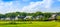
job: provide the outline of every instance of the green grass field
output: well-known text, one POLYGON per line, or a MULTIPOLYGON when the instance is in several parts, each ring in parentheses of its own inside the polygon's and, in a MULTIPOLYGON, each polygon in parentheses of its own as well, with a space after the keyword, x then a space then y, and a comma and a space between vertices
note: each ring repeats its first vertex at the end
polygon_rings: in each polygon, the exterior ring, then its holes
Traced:
POLYGON ((15 22, 18 24, 10 24, 10 22, 8 21, 0 21, 0 27, 60 27, 60 22, 50 21, 21 21, 17 22, 19 21, 15 22))

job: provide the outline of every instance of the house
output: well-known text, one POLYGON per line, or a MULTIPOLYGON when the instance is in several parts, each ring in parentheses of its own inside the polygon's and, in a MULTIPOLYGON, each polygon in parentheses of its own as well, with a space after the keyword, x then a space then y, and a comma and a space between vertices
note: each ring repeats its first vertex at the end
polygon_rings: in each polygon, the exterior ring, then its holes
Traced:
POLYGON ((10 18, 5 18, 5 20, 10 20, 10 18))
POLYGON ((23 19, 31 19, 33 17, 31 16, 27 16, 23 19))
POLYGON ((27 16, 22 16, 18 15, 17 18, 19 19, 23 19, 27 16))
POLYGON ((52 14, 52 16, 47 20, 56 20, 57 14, 52 14))
POLYGON ((45 16, 41 15, 39 15, 35 17, 37 18, 35 19, 43 18, 45 16))
POLYGON ((14 18, 5 18, 5 20, 18 20, 18 18, 16 17, 14 18))
POLYGON ((15 20, 18 20, 18 17, 15 17, 15 20))
POLYGON ((5 18, 1 18, 0 20, 5 20, 5 18))

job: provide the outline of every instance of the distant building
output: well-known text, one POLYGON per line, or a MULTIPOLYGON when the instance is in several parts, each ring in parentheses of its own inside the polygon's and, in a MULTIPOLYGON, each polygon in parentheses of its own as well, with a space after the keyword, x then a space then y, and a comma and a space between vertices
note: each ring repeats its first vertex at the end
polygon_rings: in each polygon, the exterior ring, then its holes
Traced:
POLYGON ((57 18, 56 19, 57 15, 58 14, 52 14, 52 16, 47 20, 56 20, 57 18))
POLYGON ((31 16, 27 16, 23 19, 31 19, 33 17, 31 16))
POLYGON ((18 17, 15 17, 15 20, 18 20, 18 17))
POLYGON ((5 18, 5 20, 10 20, 10 18, 5 18))
POLYGON ((38 15, 36 18, 37 19, 45 17, 42 15, 38 15))
POLYGON ((0 20, 5 20, 5 18, 1 18, 0 20))
POLYGON ((17 18, 19 19, 23 19, 27 16, 22 16, 18 15, 17 18))

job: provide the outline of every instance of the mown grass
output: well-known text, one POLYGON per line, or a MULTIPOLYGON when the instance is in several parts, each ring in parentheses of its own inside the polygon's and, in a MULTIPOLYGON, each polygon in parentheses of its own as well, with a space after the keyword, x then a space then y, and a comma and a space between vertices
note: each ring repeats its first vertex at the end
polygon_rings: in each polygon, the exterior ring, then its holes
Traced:
POLYGON ((15 23, 14 24, 11 24, 12 22, 10 23, 10 21, 0 21, 0 27, 60 27, 60 22, 55 22, 55 21, 15 21, 15 23), (16 24, 15 24, 16 23, 16 24))

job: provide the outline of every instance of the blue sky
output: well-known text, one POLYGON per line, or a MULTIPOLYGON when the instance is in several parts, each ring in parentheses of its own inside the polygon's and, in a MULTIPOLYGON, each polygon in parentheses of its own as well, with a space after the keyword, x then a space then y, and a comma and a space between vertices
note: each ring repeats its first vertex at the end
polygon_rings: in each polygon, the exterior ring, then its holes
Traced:
POLYGON ((21 12, 30 12, 30 13, 38 11, 45 12, 60 12, 60 0, 0 0, 0 13, 1 13, 5 14, 3 13, 14 12, 18 11, 21 12))

